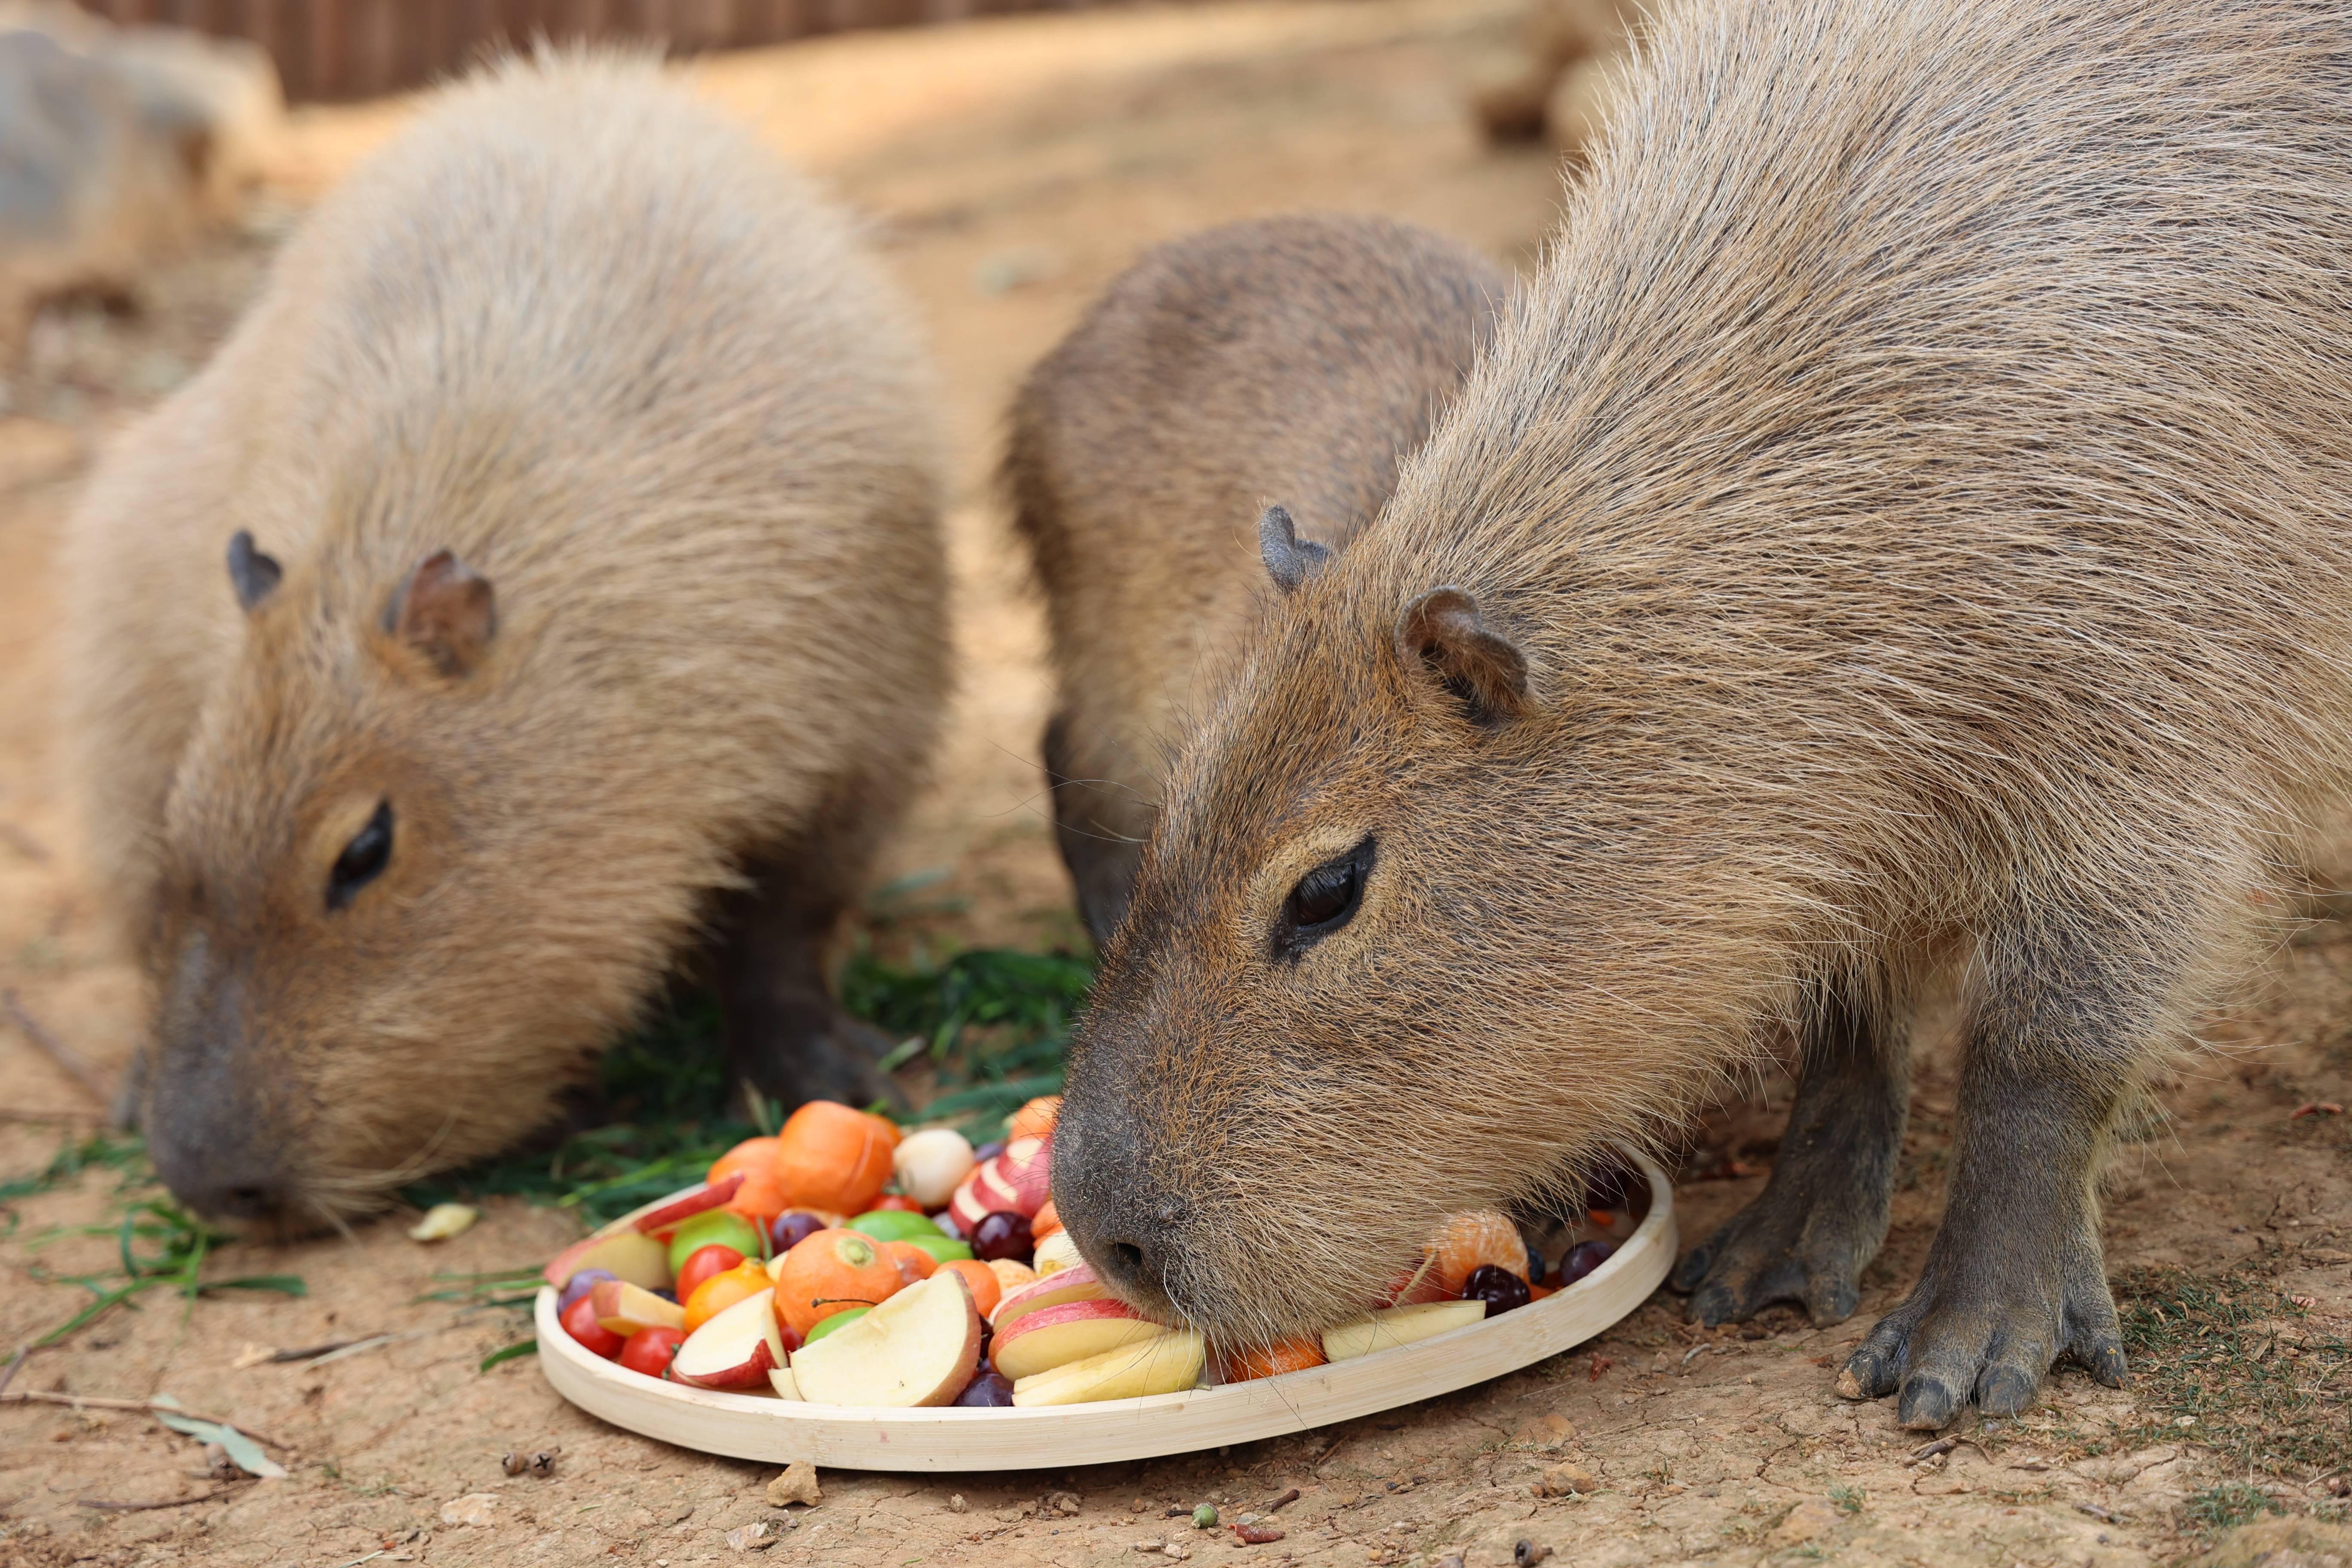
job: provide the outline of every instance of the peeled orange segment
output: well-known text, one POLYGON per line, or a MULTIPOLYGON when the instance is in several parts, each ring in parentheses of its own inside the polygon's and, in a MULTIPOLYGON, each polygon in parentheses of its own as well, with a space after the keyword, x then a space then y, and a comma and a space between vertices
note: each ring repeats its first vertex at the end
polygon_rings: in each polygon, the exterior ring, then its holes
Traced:
POLYGON ((1326 1357, 1334 1363, 1426 1338, 1484 1321, 1487 1305, 1482 1300, 1426 1303, 1393 1308, 1324 1331, 1321 1337, 1326 1357))
POLYGON ((1446 1296, 1458 1296, 1470 1276, 1481 1265, 1494 1265, 1526 1279, 1529 1265, 1528 1251, 1517 1226, 1507 1215, 1490 1209, 1449 1215, 1442 1224, 1428 1250, 1433 1265, 1432 1272, 1439 1288, 1446 1296))
POLYGON ((1204 1360, 1203 1336, 1193 1331, 1167 1331, 1150 1340, 1124 1345, 1014 1383, 1013 1405, 1024 1407, 1063 1405, 1181 1392, 1197 1384, 1204 1360))

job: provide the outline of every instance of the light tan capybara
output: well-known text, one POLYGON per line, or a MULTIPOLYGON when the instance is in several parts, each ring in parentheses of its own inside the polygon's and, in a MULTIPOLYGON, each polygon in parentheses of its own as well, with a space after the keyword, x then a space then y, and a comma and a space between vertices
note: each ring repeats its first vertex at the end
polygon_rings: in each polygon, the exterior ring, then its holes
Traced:
POLYGON ((782 1100, 874 1093, 872 1064, 827 990, 823 947, 920 771, 947 686, 934 389, 907 312, 838 211, 647 64, 555 56, 503 65, 445 93, 310 216, 219 357, 108 456, 67 545, 72 754, 96 867, 152 972, 159 1007, 141 1110, 158 1170, 197 1209, 300 1227, 372 1205, 397 1181, 492 1152, 532 1128, 705 933, 714 934, 730 1070, 782 1100))
POLYGON ((1631 98, 1569 202, 1559 245, 1371 528, 1289 593, 1244 668, 1177 766, 1076 1049, 1055 1152, 1058 1214, 1128 1300, 1246 1342, 1356 1314, 1447 1211, 1572 1190, 1612 1144, 1653 1141, 1790 1026, 1802 1042, 1801 1090, 1765 1193, 1682 1262, 1696 1316, 1717 1323, 1786 1299, 1838 1320, 1883 1238, 1902 1127, 1912 1004, 1940 973, 1963 978, 1965 1054, 1947 1210, 1917 1283, 1862 1342, 1838 1380, 1849 1397, 1898 1394, 1906 1426, 2020 1410, 2061 1356, 2112 1384, 2126 1372, 2095 1223, 2095 1172, 2120 1110, 2263 940, 2259 911, 2352 779, 2352 11, 2285 0, 2101 0, 2054 9, 2038 0, 1697 0, 1664 19, 1631 98))
POLYGON ((1398 467, 1460 384, 1511 283, 1507 275, 1462 245, 1425 230, 1382 219, 1300 215, 1235 224, 1159 246, 1114 282, 1081 323, 1034 371, 1013 405, 1004 479, 1046 596, 1058 700, 1043 743, 1060 847, 1097 944, 1118 924, 1171 760, 1232 669, 1229 654, 1262 616, 1271 594, 1261 560, 1261 526, 1304 563, 1341 545, 1376 514, 1393 487, 1398 467))

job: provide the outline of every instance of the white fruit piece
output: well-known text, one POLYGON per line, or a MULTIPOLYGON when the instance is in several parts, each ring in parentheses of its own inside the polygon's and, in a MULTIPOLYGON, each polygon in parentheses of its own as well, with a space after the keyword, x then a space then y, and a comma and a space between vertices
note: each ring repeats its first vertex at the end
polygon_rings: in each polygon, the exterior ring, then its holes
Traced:
POLYGON ((1055 1233, 1035 1246, 1033 1255, 1033 1266, 1041 1277, 1057 1273, 1082 1266, 1084 1261, 1075 1243, 1066 1230, 1055 1233))
POLYGON ((1114 1349, 1014 1383, 1013 1405, 1023 1407, 1062 1405, 1180 1392, 1197 1385, 1204 1361, 1203 1337, 1194 1331, 1164 1331, 1152 1339, 1114 1349))
POLYGON ((653 1237, 632 1230, 587 1237, 559 1253, 544 1268, 542 1278, 560 1290, 576 1274, 589 1268, 604 1269, 622 1280, 649 1290, 666 1288, 672 1281, 665 1245, 653 1237))
POLYGON ((1060 1271, 1050 1279, 1039 1277, 1004 1292, 991 1318, 993 1328, 1001 1332, 1024 1316, 1041 1308, 1060 1305, 1074 1301, 1104 1300, 1108 1294, 1090 1268, 1083 1267, 1060 1271))
POLYGON ((735 1303, 705 1321, 679 1346, 670 1366, 670 1375, 677 1381, 712 1389, 749 1389, 772 1387, 771 1372, 786 1364, 786 1355, 773 1316, 773 1291, 767 1289, 735 1303))
POLYGON ((599 1281, 591 1290, 592 1313, 606 1331, 625 1336, 643 1328, 656 1327, 683 1330, 685 1326, 684 1308, 625 1280, 599 1281))
POLYGON ((911 1133, 902 1140, 894 1153, 894 1173, 900 1191, 922 1205, 927 1213, 947 1206, 958 1185, 971 1173, 976 1163, 972 1147, 960 1132, 949 1128, 931 1128, 911 1133))
POLYGON ((982 1325, 967 1285, 957 1273, 944 1271, 901 1289, 845 1327, 802 1349, 792 1359, 792 1373, 801 1399, 814 1404, 906 1408, 950 1405, 971 1380, 981 1356, 982 1325))
POLYGON ((793 1374, 788 1366, 770 1369, 768 1375, 772 1391, 782 1399, 797 1401, 801 1398, 793 1374))
POLYGON ((1482 1300, 1455 1300, 1415 1304, 1387 1309, 1362 1319, 1325 1330, 1321 1336, 1327 1359, 1335 1363, 1479 1323, 1485 1319, 1486 1304, 1482 1300))
POLYGON ((1141 1318, 1123 1303, 1107 1300, 1076 1301, 1035 1310, 998 1331, 991 1345, 991 1361, 1000 1373, 1015 1382, 1110 1350, 1148 1341, 1165 1331, 1163 1325, 1141 1318))

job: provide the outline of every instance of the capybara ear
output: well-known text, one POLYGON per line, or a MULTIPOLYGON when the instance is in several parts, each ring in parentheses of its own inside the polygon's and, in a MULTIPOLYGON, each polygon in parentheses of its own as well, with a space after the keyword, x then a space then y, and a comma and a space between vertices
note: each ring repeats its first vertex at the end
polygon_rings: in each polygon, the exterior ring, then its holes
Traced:
POLYGON ((231 539, 226 554, 230 578, 241 609, 249 615, 274 591, 282 577, 282 568, 275 559, 257 549, 250 531, 239 530, 231 539))
POLYGON ((1324 544, 1297 538, 1294 521, 1286 509, 1278 505, 1268 507, 1260 519, 1259 532, 1262 559, 1274 584, 1283 594, 1289 594, 1330 558, 1331 552, 1324 544))
POLYGON ((386 607, 383 626, 400 641, 426 654, 444 675, 462 675, 473 668, 496 633, 495 598, 490 582, 469 568, 450 551, 443 548, 425 556, 412 569, 386 607))
POLYGON ((1527 714, 1532 708, 1526 658, 1511 641, 1484 627, 1475 600, 1459 587, 1444 586, 1424 592, 1408 605, 1400 620, 1396 636, 1397 648, 1409 674, 1427 676, 1465 705, 1473 722, 1493 727, 1527 714))

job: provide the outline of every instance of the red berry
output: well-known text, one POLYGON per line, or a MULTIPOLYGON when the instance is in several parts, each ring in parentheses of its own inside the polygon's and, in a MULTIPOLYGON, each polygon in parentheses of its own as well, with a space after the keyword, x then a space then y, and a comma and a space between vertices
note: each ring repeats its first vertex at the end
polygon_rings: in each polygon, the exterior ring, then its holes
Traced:
POLYGON ((1531 1300, 1531 1289, 1527 1279, 1499 1266, 1486 1263, 1472 1270, 1462 1292, 1462 1299, 1483 1300, 1486 1305, 1486 1315, 1490 1317, 1527 1305, 1531 1300))
POLYGON ((617 1358, 619 1365, 656 1378, 663 1377, 686 1336, 683 1331, 663 1327, 646 1327, 630 1335, 623 1346, 617 1358))
POLYGON ((714 1243, 698 1248, 688 1255, 678 1270, 674 1287, 676 1298, 682 1302, 689 1299, 695 1289, 707 1279, 739 1267, 745 1261, 744 1255, 731 1247, 714 1243))
POLYGON ((578 1342, 596 1355, 609 1360, 622 1350, 625 1342, 623 1337, 604 1328, 593 1311, 593 1298, 583 1296, 561 1316, 561 1324, 578 1342))
POLYGON ((886 1194, 873 1202, 868 1212, 886 1211, 910 1212, 919 1214, 923 1212, 922 1205, 914 1198, 899 1194, 886 1194))

